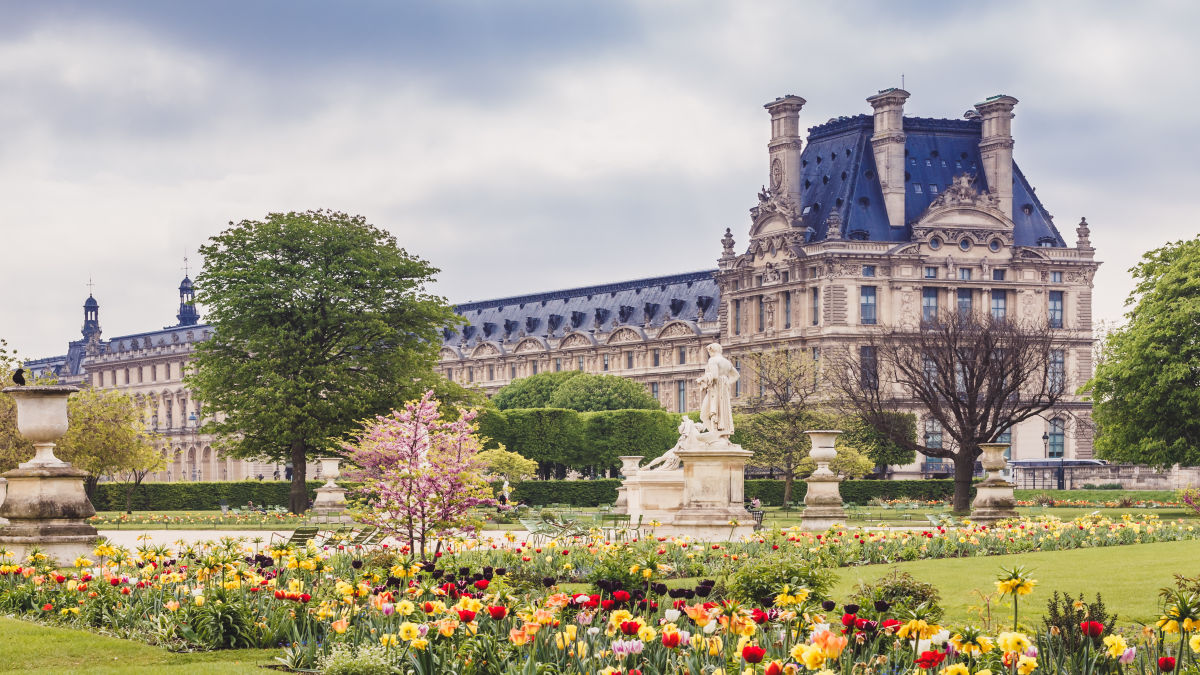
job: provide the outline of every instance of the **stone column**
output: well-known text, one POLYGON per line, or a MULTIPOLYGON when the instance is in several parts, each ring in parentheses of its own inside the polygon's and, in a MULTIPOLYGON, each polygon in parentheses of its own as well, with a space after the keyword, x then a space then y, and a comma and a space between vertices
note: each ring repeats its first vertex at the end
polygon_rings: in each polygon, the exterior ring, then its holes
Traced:
POLYGON ((334 480, 339 474, 339 467, 341 459, 336 457, 317 458, 321 466, 321 473, 328 480, 325 484, 317 489, 312 510, 318 515, 313 519, 322 522, 349 522, 349 518, 343 514, 346 508, 345 497, 346 489, 337 485, 334 480))
MULTIPOLYGON (((636 476, 640 469, 640 463, 644 456, 619 456, 618 459, 622 462, 621 473, 625 480, 636 476)), ((624 480, 617 490, 617 498, 612 510, 613 514, 630 514, 629 505, 628 489, 624 480)))
POLYGON ((812 448, 809 455, 817 462, 817 469, 806 481, 805 509, 802 515, 801 528, 808 531, 824 531, 835 525, 845 525, 846 517, 839 487, 840 480, 829 467, 829 463, 836 458, 835 441, 841 430, 821 430, 804 432, 810 436, 812 448))
POLYGON ((971 521, 993 526, 999 520, 1018 517, 1013 484, 1005 480, 1000 472, 1007 464, 1003 454, 1010 445, 1001 443, 979 444, 983 452, 981 462, 988 473, 984 480, 976 486, 976 496, 972 503, 972 513, 970 517, 971 521))
POLYGON ((4 474, 7 484, 7 494, 0 508, 0 519, 7 519, 7 524, 0 528, 0 547, 9 548, 22 558, 30 548, 38 547, 61 565, 70 565, 76 557, 89 556, 97 541, 97 531, 85 521, 96 513, 83 487, 88 474, 54 457, 55 443, 68 429, 67 399, 78 388, 66 386, 22 386, 3 389, 16 400, 18 428, 23 436, 33 442, 36 451, 33 459, 4 474))

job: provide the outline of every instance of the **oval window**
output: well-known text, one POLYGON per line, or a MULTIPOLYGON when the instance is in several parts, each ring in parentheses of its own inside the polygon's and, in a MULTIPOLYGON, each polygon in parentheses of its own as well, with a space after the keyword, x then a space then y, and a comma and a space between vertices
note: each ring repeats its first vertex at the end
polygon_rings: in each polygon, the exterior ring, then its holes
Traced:
POLYGON ((964 239, 960 240, 959 245, 960 249, 964 251, 968 251, 971 247, 971 243, 968 239, 964 238, 964 239))
POLYGON ((1001 248, 1001 242, 997 239, 993 239, 989 245, 989 249, 993 252, 998 252, 1001 248))
POLYGON ((936 250, 940 248, 942 243, 939 237, 934 237, 929 240, 929 245, 931 249, 936 250))

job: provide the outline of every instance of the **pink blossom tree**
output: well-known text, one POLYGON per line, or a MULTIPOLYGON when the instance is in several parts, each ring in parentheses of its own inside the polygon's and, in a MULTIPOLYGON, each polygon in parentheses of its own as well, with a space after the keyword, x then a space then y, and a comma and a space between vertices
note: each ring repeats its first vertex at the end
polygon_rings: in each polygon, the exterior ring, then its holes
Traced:
POLYGON ((460 408, 458 419, 444 419, 431 390, 420 399, 406 403, 403 409, 367 422, 350 443, 341 445, 347 457, 356 467, 345 472, 349 479, 362 481, 361 492, 365 493, 369 507, 359 518, 411 543, 413 553, 425 561, 428 541, 475 529, 467 516, 472 507, 494 505, 490 488, 483 477, 484 466, 475 456, 482 449, 475 422, 476 411, 460 408))

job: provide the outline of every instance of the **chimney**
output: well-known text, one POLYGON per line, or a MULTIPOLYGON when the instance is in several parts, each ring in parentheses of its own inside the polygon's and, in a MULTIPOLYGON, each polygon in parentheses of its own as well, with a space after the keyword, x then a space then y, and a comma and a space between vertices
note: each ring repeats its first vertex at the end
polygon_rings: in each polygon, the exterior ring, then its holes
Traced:
POLYGON ((871 141, 889 223, 893 227, 902 227, 905 222, 905 147, 906 135, 903 129, 903 106, 910 94, 902 89, 890 88, 881 91, 877 94, 866 99, 874 110, 874 132, 871 141))
POLYGON ((798 96, 787 95, 763 106, 771 115, 771 138, 768 145, 770 188, 773 193, 781 194, 793 202, 798 212, 801 205, 801 167, 800 158, 803 142, 800 135, 799 114, 806 100, 798 96))
POLYGON ((1013 213, 1013 189, 1012 150, 1014 143, 1011 133, 1011 121, 1014 116, 1012 110, 1019 100, 1007 95, 993 96, 974 106, 982 120, 982 131, 979 147, 989 192, 999 199, 999 207, 1006 216, 1011 218, 1013 213))

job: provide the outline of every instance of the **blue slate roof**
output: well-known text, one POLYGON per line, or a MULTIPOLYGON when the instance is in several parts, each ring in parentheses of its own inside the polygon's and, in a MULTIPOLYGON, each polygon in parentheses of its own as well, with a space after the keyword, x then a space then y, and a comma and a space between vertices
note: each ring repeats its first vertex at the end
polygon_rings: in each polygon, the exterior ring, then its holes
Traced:
MULTIPOLYGON (((825 220, 835 209, 843 220, 843 236, 880 241, 908 241, 911 237, 911 226, 958 174, 974 174, 977 190, 988 190, 978 147, 982 126, 980 121, 906 117, 903 124, 906 135, 905 227, 891 227, 888 220, 870 141, 873 130, 873 116, 867 115, 838 118, 809 129, 808 142, 801 155, 803 224, 814 231, 813 240, 825 239, 825 220)), ((1013 211, 1015 245, 1036 246, 1043 242, 1065 248, 1066 243, 1053 225, 1052 218, 1038 199, 1019 167, 1014 162, 1013 211)))
POLYGON ((672 320, 715 321, 720 307, 719 289, 714 276, 716 269, 698 272, 657 277, 462 304, 454 308, 468 323, 443 332, 443 344, 470 347, 481 341, 514 342, 525 336, 560 338, 571 332, 604 332, 611 329, 614 321, 619 325, 659 327, 672 320))
MULTIPOLYGON (((101 353, 116 353, 181 343, 205 341, 214 330, 209 324, 172 327, 160 330, 115 337, 100 342, 101 353), (193 335, 188 339, 189 332, 193 335)), ((48 370, 60 377, 79 376, 86 368, 86 340, 76 340, 68 343, 68 354, 26 361, 24 366, 31 370, 48 370)))

